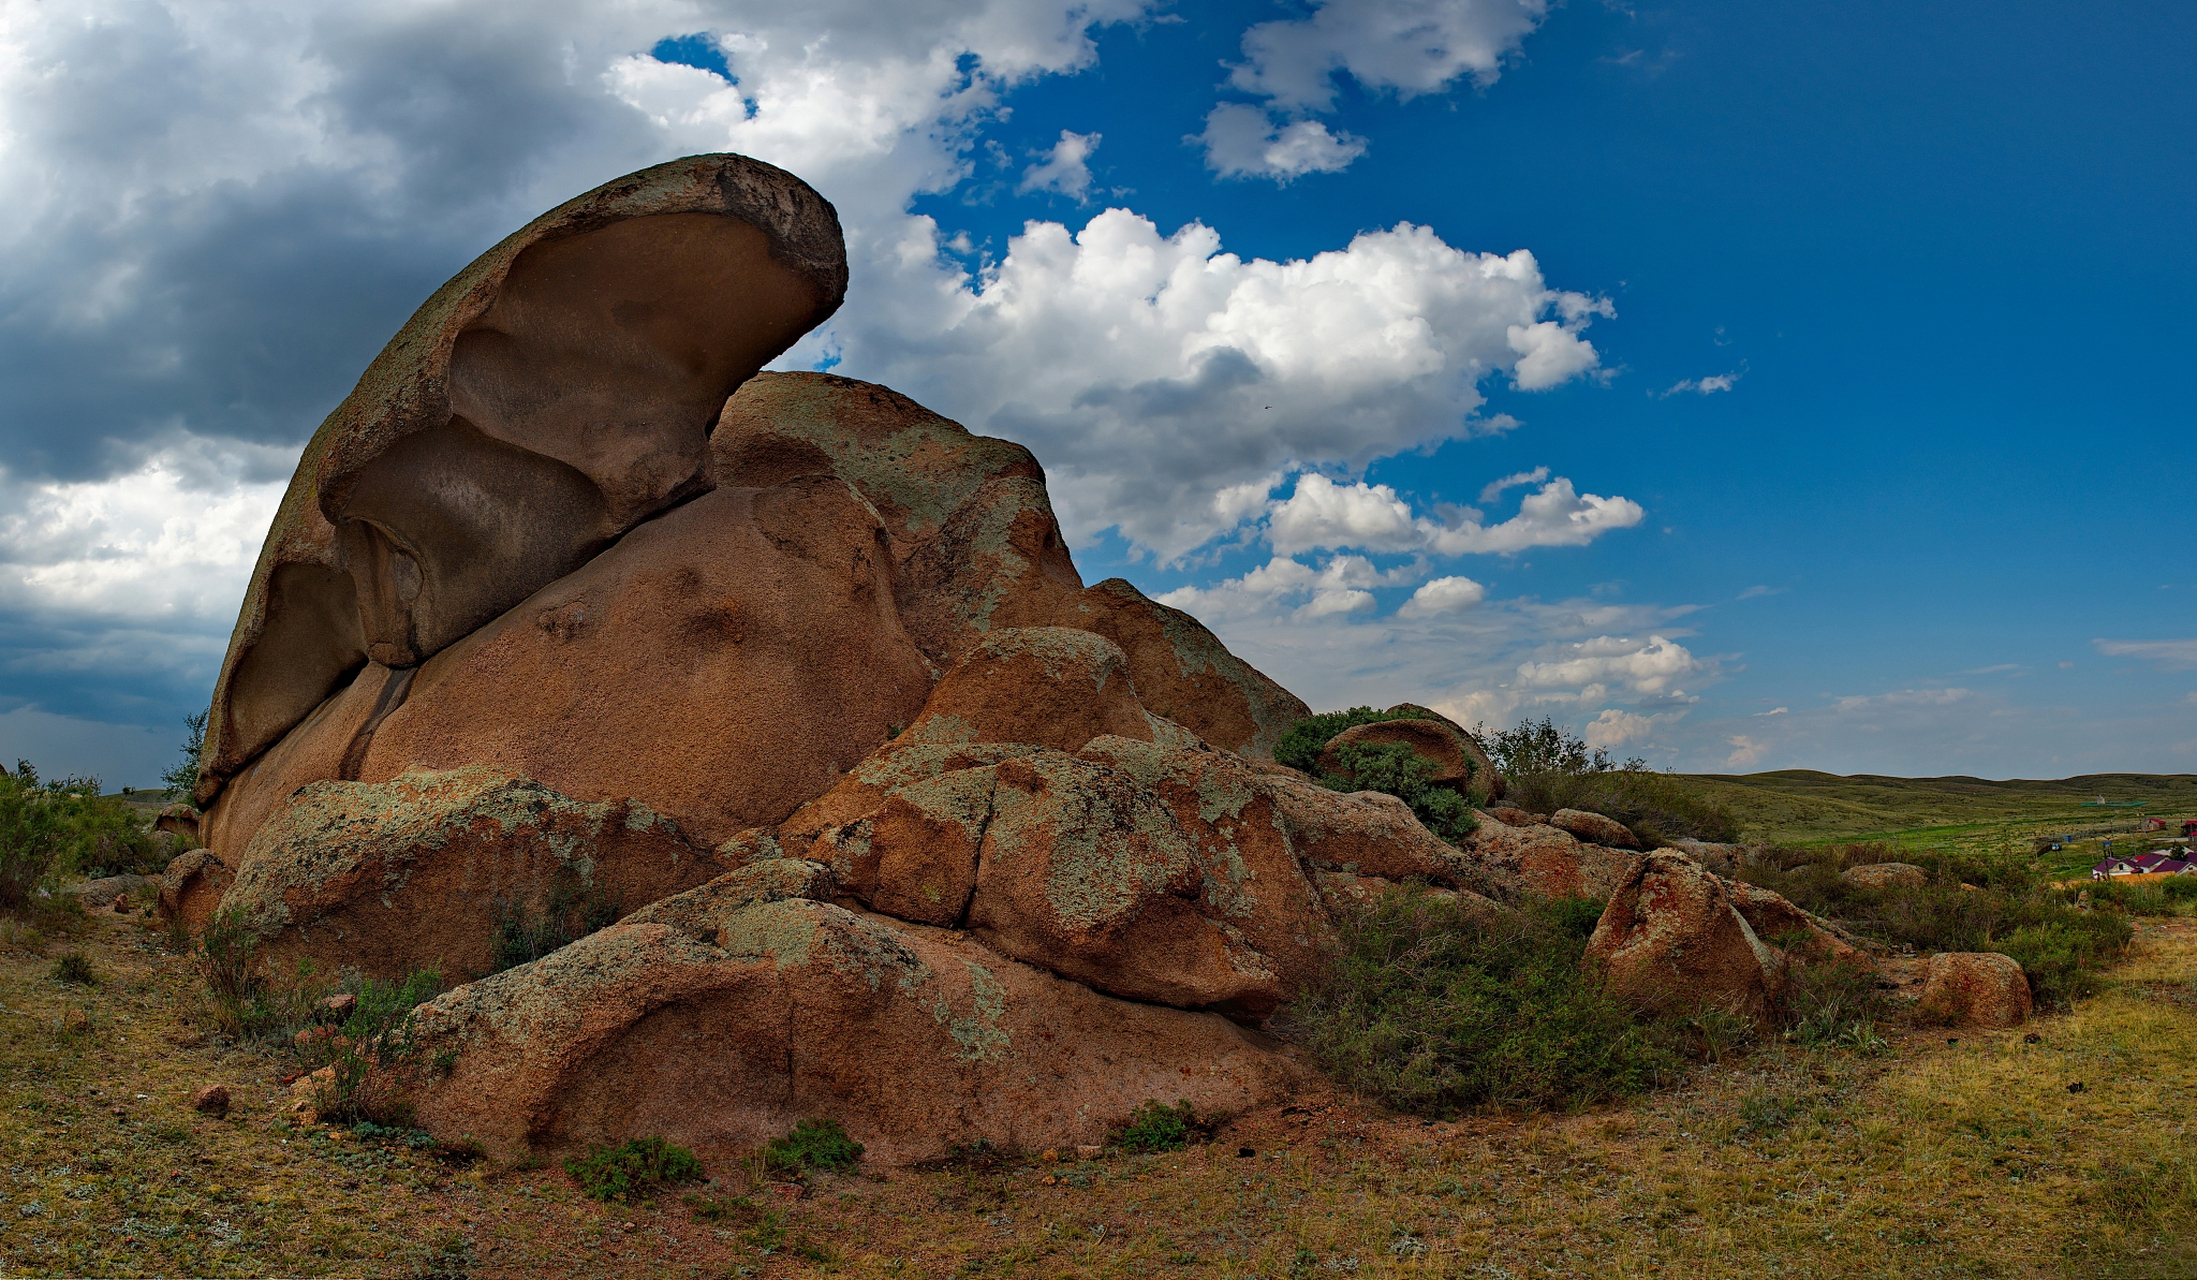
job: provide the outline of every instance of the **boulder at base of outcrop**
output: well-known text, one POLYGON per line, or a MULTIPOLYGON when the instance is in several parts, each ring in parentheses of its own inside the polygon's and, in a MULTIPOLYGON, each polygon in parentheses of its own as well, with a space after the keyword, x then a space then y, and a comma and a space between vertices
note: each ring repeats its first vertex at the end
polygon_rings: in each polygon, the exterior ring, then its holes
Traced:
POLYGON ((1524 893, 1547 898, 1585 897, 1608 900, 1631 879, 1641 859, 1641 854, 1582 842, 1565 830, 1546 824, 1515 826, 1483 816, 1479 829, 1464 839, 1460 852, 1470 873, 1461 880, 1482 893, 1499 898, 1515 898, 1524 893))
POLYGON ((1722 881, 1736 909, 1759 938, 1774 947, 1818 963, 1836 964, 1867 971, 1876 967, 1868 944, 1835 923, 1808 912, 1773 891, 1728 878, 1722 881))
POLYGON ((159 884, 156 878, 126 873, 82 882, 66 887, 62 892, 77 899, 88 910, 101 910, 109 908, 119 899, 144 887, 159 884))
POLYGON ((159 901, 162 914, 172 920, 178 920, 194 935, 203 930, 218 908, 234 877, 232 870, 218 857, 206 850, 198 849, 180 854, 169 863, 159 879, 159 901))
POLYGON ((636 802, 593 803, 574 800, 534 781, 473 766, 455 771, 406 773, 387 783, 319 782, 306 786, 260 830, 246 849, 222 904, 278 954, 311 956, 327 970, 346 965, 389 979, 432 965, 453 978, 488 972, 494 965, 499 930, 508 923, 577 932, 636 907, 707 881, 728 868, 714 852, 691 845, 674 823, 636 802))
POLYGON ((1640 846, 1638 838, 1623 824, 1600 814, 1567 808, 1557 810, 1550 818, 1548 824, 1569 832, 1583 842, 1618 848, 1637 850, 1640 846))
POLYGON ((1924 987, 1917 1006, 1918 1017, 1945 1025, 1991 1029, 2018 1026, 2029 1018, 2033 1008, 2031 990, 2019 962, 2001 953, 1944 953, 1931 956, 1924 967, 1924 987))
POLYGON ((1890 862, 1852 867, 1841 873, 1842 880, 1857 886, 1872 889, 1917 889, 1927 886, 1928 873, 1921 867, 1906 863, 1890 862))
POLYGON ((1783 959, 1764 943, 1736 909, 1723 883, 1682 855, 1659 851, 1643 855, 1634 876, 1612 897, 1587 945, 1587 963, 1602 967, 1610 990, 1641 1009, 1677 1014, 1710 1006, 1766 1024, 1783 981, 1783 959))
POLYGON ((420 1009, 416 1027, 425 1052, 457 1051, 452 1073, 425 1086, 418 1115, 430 1133, 472 1135, 498 1160, 577 1149, 638 1134, 660 1135, 708 1158, 740 1158, 810 1116, 834 1117, 883 1164, 922 1162, 983 1140, 1008 1152, 1099 1141, 1145 1099, 1187 1100, 1200 1114, 1224 1115, 1262 1104, 1296 1086, 1303 1074, 1272 1042, 1219 1016, 1118 1000, 1000 956, 968 936, 792 897, 740 891, 736 883, 760 867, 666 901, 535 962, 455 989, 420 1009))
POLYGON ((201 816, 199 810, 187 803, 177 802, 164 807, 154 820, 153 827, 156 832, 164 832, 195 841, 201 840, 200 823, 201 816))
POLYGON ((1488 810, 1487 814, 1504 824, 1515 827, 1522 827, 1547 824, 1549 815, 1533 813, 1510 806, 1498 806, 1488 810))
POLYGON ((1741 845, 1705 841, 1689 838, 1681 838, 1671 842, 1668 847, 1684 854, 1711 871, 1728 878, 1736 871, 1743 849, 1741 845))

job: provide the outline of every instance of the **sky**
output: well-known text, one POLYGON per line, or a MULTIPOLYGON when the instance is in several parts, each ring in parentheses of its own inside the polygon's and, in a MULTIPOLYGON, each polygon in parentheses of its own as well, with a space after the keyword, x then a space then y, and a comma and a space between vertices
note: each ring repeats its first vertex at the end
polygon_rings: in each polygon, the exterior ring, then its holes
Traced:
POLYGON ((903 2, 336 0, 0 0, 0 490, 0 757, 145 787, 175 758, 184 714, 205 707, 250 566, 302 444, 416 305, 481 251, 540 212, 618 175, 687 153, 739 150, 801 174, 840 209, 854 278, 843 310, 778 362, 886 383, 976 430, 1035 451, 1087 582, 1118 575, 1197 617, 1318 709, 1413 700, 1494 728, 1545 715, 1656 769, 2016 776, 2197 771, 2197 423, 2187 385, 2197 327, 2197 8, 2178 3, 1618 3, 1613 0, 907 0, 903 2))

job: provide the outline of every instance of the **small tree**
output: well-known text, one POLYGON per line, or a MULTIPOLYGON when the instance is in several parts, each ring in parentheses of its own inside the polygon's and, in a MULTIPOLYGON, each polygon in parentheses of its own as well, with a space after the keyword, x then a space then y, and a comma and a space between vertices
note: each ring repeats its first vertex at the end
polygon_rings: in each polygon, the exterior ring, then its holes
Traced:
POLYGON ((208 719, 208 712, 199 712, 186 715, 187 736, 181 747, 181 760, 161 776, 170 793, 189 798, 195 791, 199 778, 199 759, 203 746, 208 719))

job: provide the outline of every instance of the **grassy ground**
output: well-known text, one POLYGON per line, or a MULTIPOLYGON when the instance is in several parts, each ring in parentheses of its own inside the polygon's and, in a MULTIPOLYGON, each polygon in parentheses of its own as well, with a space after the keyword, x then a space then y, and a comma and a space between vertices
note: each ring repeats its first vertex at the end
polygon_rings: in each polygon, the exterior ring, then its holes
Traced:
POLYGON ((1994 781, 1962 777, 1911 779, 1861 775, 1842 777, 1802 769, 1747 775, 1688 775, 1710 796, 1730 806, 1746 825, 1748 838, 1795 845, 1876 841, 1908 846, 1987 851, 2002 847, 2028 853, 2032 837, 2112 827, 2126 832, 2144 817, 2177 819, 2197 817, 2197 775, 2104 774, 2049 781, 1994 781), (2095 804, 2101 797, 2110 802, 2144 802, 2141 807, 2095 804))
POLYGON ((1416 1276, 2185 1276, 2197 1274, 2197 1151, 2186 1066, 2197 1053, 2197 918, 2143 921, 2132 956, 2101 995, 2014 1032, 1906 1034, 1876 1058, 1768 1045, 1636 1103, 1579 1114, 1423 1123, 1327 1094, 1240 1118, 1183 1153, 1058 1163, 1023 1157, 980 1168, 857 1171, 800 1188, 755 1182, 752 1167, 714 1168, 696 1206, 668 1194, 642 1206, 588 1202, 560 1170, 497 1169, 398 1142, 291 1124, 284 1054, 210 1044, 187 1022, 195 980, 143 918, 101 915, 29 949, 16 930, 0 970, 0 1274, 502 1276, 1416 1276), (101 980, 88 989, 52 980, 54 956, 81 947, 101 980), (191 1090, 225 1082, 236 1103, 220 1120, 187 1109, 191 1090))

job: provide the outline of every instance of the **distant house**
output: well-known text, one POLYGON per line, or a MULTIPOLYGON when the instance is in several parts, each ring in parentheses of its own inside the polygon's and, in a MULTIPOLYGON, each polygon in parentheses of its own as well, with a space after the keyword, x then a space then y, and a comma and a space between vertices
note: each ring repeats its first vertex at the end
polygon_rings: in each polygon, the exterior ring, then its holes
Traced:
POLYGON ((2095 880, 2104 880, 2113 877, 2136 875, 2197 875, 2197 859, 2176 856, 2170 851, 2161 850, 2146 854, 2110 857, 2094 865, 2091 878, 2095 880))

